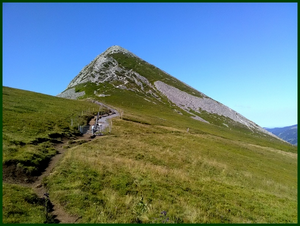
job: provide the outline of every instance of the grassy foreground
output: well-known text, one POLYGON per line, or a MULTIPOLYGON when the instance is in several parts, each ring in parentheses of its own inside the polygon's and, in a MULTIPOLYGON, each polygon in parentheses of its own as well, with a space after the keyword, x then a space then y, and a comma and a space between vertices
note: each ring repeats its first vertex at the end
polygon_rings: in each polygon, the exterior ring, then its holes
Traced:
MULTIPOLYGON (((274 138, 236 128, 231 130, 220 126, 195 121, 186 113, 178 114, 174 110, 181 111, 175 106, 144 101, 144 96, 139 96, 131 92, 123 92, 117 89, 110 89, 111 96, 99 100, 115 107, 124 112, 123 119, 113 119, 112 133, 81 145, 69 148, 61 162, 44 182, 49 190, 51 200, 61 204, 68 213, 81 217, 79 223, 261 223, 297 223, 297 149, 274 138)), ((34 162, 38 159, 31 149, 39 153, 43 150, 53 151, 49 134, 71 134, 77 129, 70 127, 70 119, 87 120, 78 116, 88 114, 83 112, 99 106, 83 101, 74 101, 3 87, 3 162, 13 159, 19 160, 19 156, 27 155, 28 162, 34 162), (40 125, 44 126, 46 120, 50 125, 45 131, 40 129, 40 125), (15 123, 16 119, 20 120, 19 124, 15 123), (37 140, 44 142, 36 144, 37 140)), ((42 207, 30 189, 23 187, 3 183, 3 221, 9 223, 43 223, 42 207)))
MULTIPOLYGON (((38 175, 46 166, 51 157, 57 153, 53 145, 65 138, 70 139, 79 134, 77 127, 78 125, 84 125, 95 112, 99 110, 99 106, 85 101, 73 101, 37 93, 7 87, 3 87, 2 106, 3 111, 2 130, 2 163, 3 177, 4 181, 14 181, 24 183, 32 176, 38 175), (70 124, 73 120, 73 126, 70 124)), ((2 186, 3 198, 3 223, 41 223, 45 222, 44 203, 33 193, 32 189, 18 185, 14 185, 3 182, 2 186)))
POLYGON ((44 201, 36 196, 38 195, 33 193, 32 189, 23 187, 22 186, 3 183, 2 188, 3 197, 2 201, 3 203, 2 214, 3 223, 42 223, 46 221, 46 217, 44 211, 45 211, 44 206, 44 201))
POLYGON ((297 222, 297 154, 252 144, 241 141, 233 141, 213 135, 192 133, 188 133, 184 130, 168 127, 145 125, 138 123, 118 119, 114 121, 114 134, 71 149, 61 164, 48 179, 47 184, 53 197, 71 213, 82 217, 81 222, 88 223, 151 223, 160 222, 167 219, 171 223, 284 223, 297 222))

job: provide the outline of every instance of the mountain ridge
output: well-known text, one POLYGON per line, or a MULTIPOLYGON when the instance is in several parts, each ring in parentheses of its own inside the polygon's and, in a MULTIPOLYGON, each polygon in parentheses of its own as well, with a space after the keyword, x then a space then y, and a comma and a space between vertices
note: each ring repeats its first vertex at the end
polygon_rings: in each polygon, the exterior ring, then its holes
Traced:
MULTIPOLYGON (((93 83, 97 85, 108 83, 112 84, 114 88, 138 93, 152 98, 152 101, 157 101, 164 103, 163 99, 166 97, 168 101, 190 114, 193 118, 207 123, 211 123, 210 117, 215 117, 220 121, 222 126, 231 127, 230 124, 240 124, 252 132, 260 132, 274 137, 274 135, 232 109, 207 96, 203 93, 184 83, 153 65, 150 64, 129 51, 119 46, 115 45, 110 47, 98 56, 81 70, 68 85, 66 90, 57 95, 60 97, 75 99, 86 96, 84 88, 80 93, 76 88, 77 86, 88 83, 93 83)), ((106 95, 95 90, 93 94, 104 98, 106 95)))

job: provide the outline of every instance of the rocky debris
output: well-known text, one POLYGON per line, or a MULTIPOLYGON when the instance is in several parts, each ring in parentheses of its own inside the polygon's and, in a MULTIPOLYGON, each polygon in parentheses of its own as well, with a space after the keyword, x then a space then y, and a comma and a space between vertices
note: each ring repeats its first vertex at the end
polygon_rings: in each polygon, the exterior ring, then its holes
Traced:
POLYGON ((97 97, 102 97, 111 96, 108 94, 109 95, 103 94, 98 94, 100 95, 96 94, 95 95, 99 96, 97 97))
POLYGON ((39 188, 42 187, 42 184, 40 183, 36 185, 35 188, 39 188))
POLYGON ((103 93, 99 94, 98 94, 97 90, 94 90, 94 95, 101 97, 110 96, 109 94, 107 95, 103 93))
POLYGON ((193 118, 193 119, 201 121, 209 124, 209 122, 205 120, 198 116, 195 115, 190 117, 193 118))
POLYGON ((85 95, 85 91, 79 92, 75 92, 75 88, 70 88, 72 89, 68 89, 57 95, 57 97, 60 97, 70 99, 77 99, 77 98, 85 95))
POLYGON ((175 112, 181 115, 183 115, 181 112, 175 109, 173 109, 175 112))
POLYGON ((119 86, 114 86, 119 89, 127 90, 127 87, 123 85, 117 85, 119 86))
POLYGON ((160 98, 159 97, 156 93, 152 92, 152 90, 148 90, 146 93, 151 95, 152 96, 156 98, 160 98))
MULTIPOLYGON (((201 113, 201 111, 205 111, 209 113, 215 114, 227 117, 233 120, 246 126, 253 131, 253 129, 270 134, 268 132, 243 116, 226 106, 204 95, 202 98, 194 96, 178 89, 165 83, 157 80, 154 84, 157 89, 162 93, 172 102, 182 109, 190 113, 189 111, 190 109, 196 112, 201 113)), ((198 116, 192 117, 198 120, 208 122, 198 116)))

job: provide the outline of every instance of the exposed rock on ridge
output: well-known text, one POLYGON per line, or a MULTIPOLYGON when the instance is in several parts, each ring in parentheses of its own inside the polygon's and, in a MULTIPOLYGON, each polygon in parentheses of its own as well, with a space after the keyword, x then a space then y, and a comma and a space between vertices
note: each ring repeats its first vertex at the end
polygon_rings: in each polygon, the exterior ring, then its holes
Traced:
POLYGON ((129 56, 138 57, 127 50, 119 46, 113 46, 109 48, 104 52, 99 55, 89 64, 83 68, 80 72, 70 83, 67 88, 67 89, 75 86, 81 83, 89 82, 98 83, 102 83, 106 81, 119 80, 124 80, 124 76, 118 76, 118 74, 120 74, 125 71, 124 70, 123 68, 119 66, 118 62, 113 58, 108 55, 119 52, 121 52, 127 54, 131 55, 129 56))
MULTIPOLYGON (((71 81, 66 90, 56 96, 66 98, 75 99, 80 96, 84 96, 84 93, 75 93, 75 89, 71 87, 88 82, 98 84, 106 82, 112 82, 111 84, 115 87, 119 89, 123 89, 132 91, 137 92, 141 92, 145 94, 149 94, 157 100, 160 101, 159 92, 155 88, 155 86, 150 83, 148 79, 133 70, 127 70, 121 65, 112 57, 109 55, 111 54, 120 52, 128 55, 134 57, 141 59, 135 55, 127 50, 119 46, 112 46, 102 53, 95 58, 91 63, 84 67, 76 77, 71 81), (118 84, 113 83, 117 82, 118 84)), ((97 95, 96 90, 93 94, 97 95)), ((106 96, 101 94, 99 95, 106 96)))

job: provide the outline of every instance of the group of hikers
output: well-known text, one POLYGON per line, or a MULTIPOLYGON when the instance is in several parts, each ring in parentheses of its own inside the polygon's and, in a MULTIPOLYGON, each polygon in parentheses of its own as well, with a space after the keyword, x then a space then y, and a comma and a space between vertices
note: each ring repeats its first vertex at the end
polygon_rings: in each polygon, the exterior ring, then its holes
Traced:
POLYGON ((99 131, 101 135, 102 131, 102 125, 103 127, 102 122, 100 122, 100 118, 98 121, 97 119, 94 125, 92 125, 92 130, 91 128, 92 134, 93 135, 98 131, 99 131))
POLYGON ((117 113, 116 112, 115 110, 110 110, 109 108, 109 112, 103 115, 102 114, 101 116, 99 111, 96 117, 95 118, 95 122, 93 126, 92 124, 91 131, 92 135, 103 135, 102 133, 104 130, 106 126, 109 126, 109 133, 111 130, 111 125, 110 125, 106 125, 108 124, 102 120, 101 122, 100 119, 106 117, 110 116, 117 113))

